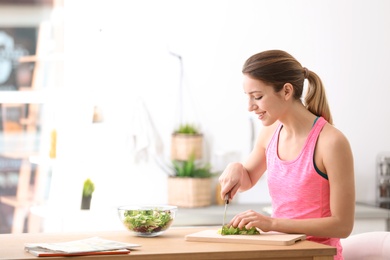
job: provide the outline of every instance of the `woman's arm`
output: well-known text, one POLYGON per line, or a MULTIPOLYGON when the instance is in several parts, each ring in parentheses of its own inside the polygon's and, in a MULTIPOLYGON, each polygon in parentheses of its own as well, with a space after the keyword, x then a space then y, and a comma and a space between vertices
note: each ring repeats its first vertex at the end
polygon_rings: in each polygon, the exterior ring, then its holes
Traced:
POLYGON ((262 176, 266 170, 266 160, 265 151, 270 139, 276 128, 278 123, 272 126, 264 127, 263 126, 257 138, 254 148, 251 152, 244 164, 238 162, 230 163, 223 172, 219 178, 219 181, 221 185, 221 197, 224 198, 225 194, 230 193, 230 200, 234 197, 237 192, 241 192, 249 189, 253 187, 262 176))

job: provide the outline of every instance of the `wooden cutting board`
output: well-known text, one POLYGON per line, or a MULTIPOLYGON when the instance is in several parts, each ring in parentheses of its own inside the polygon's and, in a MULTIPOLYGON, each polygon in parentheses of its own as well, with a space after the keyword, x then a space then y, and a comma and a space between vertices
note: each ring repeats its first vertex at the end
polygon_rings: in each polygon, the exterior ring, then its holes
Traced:
POLYGON ((218 234, 218 230, 205 230, 184 236, 186 241, 209 242, 239 243, 255 244, 268 245, 290 245, 294 244, 299 241, 306 239, 306 235, 302 234, 288 234, 272 232, 265 232, 258 235, 222 235, 218 234))

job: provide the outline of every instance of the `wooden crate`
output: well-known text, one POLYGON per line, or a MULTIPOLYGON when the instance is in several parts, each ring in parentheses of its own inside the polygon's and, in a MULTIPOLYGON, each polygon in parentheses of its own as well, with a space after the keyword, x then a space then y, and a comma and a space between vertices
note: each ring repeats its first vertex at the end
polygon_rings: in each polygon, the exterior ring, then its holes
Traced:
POLYGON ((199 178, 177 177, 168 177, 168 204, 180 207, 184 207, 188 208, 201 207, 208 206, 212 204, 212 178, 199 178))
POLYGON ((202 158, 203 150, 203 135, 201 134, 191 135, 193 134, 183 134, 173 133, 171 140, 171 160, 179 160, 183 161, 187 161, 192 154, 196 157, 193 159, 198 159, 202 158))

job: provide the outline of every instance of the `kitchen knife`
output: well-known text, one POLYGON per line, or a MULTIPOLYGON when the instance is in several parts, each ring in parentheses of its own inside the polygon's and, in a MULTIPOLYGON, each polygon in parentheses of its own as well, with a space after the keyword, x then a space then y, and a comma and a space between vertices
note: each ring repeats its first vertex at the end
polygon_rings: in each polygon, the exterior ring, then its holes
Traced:
POLYGON ((222 227, 223 227, 225 226, 226 216, 227 207, 229 203, 229 193, 227 193, 224 198, 225 204, 223 219, 223 223, 222 227))

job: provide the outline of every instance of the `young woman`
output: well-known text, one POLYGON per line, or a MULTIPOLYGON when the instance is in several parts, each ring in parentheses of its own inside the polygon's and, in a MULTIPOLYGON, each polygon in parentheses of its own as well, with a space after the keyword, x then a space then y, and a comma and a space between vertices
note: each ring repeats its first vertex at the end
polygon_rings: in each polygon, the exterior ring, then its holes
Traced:
POLYGON ((274 231, 288 233, 302 233, 308 235, 306 239, 336 247, 338 260, 343 259, 340 238, 348 237, 353 228, 355 199, 353 157, 349 143, 346 137, 332 125, 332 120, 323 85, 318 75, 304 67, 292 55, 280 50, 270 50, 253 55, 245 63, 243 68, 244 82, 244 91, 249 100, 249 111, 254 112, 263 125, 253 149, 245 163, 230 163, 219 178, 222 199, 227 194, 231 200, 238 193, 252 188, 266 171, 273 212, 271 217, 249 210, 236 215, 228 224, 235 227, 246 228, 256 227, 263 231, 274 231), (308 89, 303 102, 301 99, 305 80, 308 79, 308 89))

